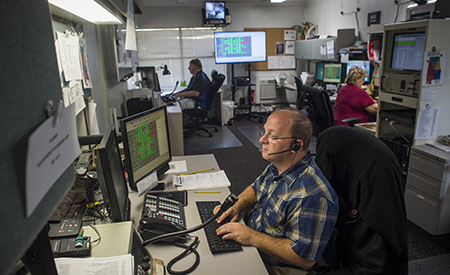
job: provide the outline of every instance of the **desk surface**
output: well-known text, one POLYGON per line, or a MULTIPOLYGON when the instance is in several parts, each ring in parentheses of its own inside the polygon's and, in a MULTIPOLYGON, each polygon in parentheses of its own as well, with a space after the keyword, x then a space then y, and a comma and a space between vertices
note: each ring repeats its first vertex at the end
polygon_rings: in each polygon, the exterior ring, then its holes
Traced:
MULTIPOLYGON (((203 229, 189 234, 192 236, 198 236, 200 241, 197 250, 200 255, 200 264, 197 269, 192 273, 197 274, 244 274, 249 275, 253 274, 257 275, 268 274, 256 248, 248 246, 243 246, 243 251, 224 253, 214 255, 210 252, 203 229)), ((223 188, 207 189, 220 191, 220 193, 194 193, 194 191, 188 191, 188 204, 185 208, 185 212, 187 227, 188 229, 201 223, 196 206, 195 201, 219 201, 223 202, 230 193, 228 188, 223 188)), ((198 155, 173 157, 174 161, 186 160, 188 172, 196 171, 213 167, 216 172, 220 169, 213 155, 209 154, 207 155, 198 155)), ((146 247, 154 258, 160 259, 164 261, 165 265, 172 259, 182 252, 182 249, 169 245, 152 244, 146 247)), ((139 197, 137 192, 133 192, 129 194, 131 202, 131 218, 136 227, 138 226, 143 205, 143 197, 139 197)), ((194 261, 194 255, 189 255, 174 266, 174 270, 182 270, 191 266, 194 261)), ((176 190, 172 182, 172 175, 168 174, 165 179, 165 191, 176 190)))

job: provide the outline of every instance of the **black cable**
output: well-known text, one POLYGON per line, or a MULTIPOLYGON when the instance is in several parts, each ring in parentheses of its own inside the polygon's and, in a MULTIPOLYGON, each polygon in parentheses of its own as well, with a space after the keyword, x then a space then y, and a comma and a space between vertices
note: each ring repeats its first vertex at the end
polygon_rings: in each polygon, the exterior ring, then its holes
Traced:
POLYGON ((178 242, 173 243, 173 245, 180 247, 185 249, 182 253, 170 261, 167 265, 167 271, 171 274, 186 274, 190 273, 195 270, 198 266, 200 262, 200 256, 196 249, 195 249, 198 245, 199 241, 197 236, 195 236, 194 240, 190 245, 186 245, 178 242), (195 259, 196 257, 194 264, 189 268, 185 270, 181 271, 176 271, 172 269, 173 265, 191 252, 195 254, 195 259))
MULTIPOLYGON (((194 248, 198 243, 198 237, 194 237, 197 238, 189 246, 179 243, 174 243, 174 245, 185 248, 187 249, 182 253, 170 261, 167 267, 168 272, 172 274, 186 274, 191 272, 195 270, 198 266, 200 262, 200 257, 198 253, 194 248), (176 271, 172 270, 172 266, 181 259, 185 257, 189 252, 193 252, 196 256, 196 260, 192 266, 186 270, 182 271, 176 271)), ((216 214, 207 221, 202 224, 196 226, 192 228, 186 230, 169 233, 155 237, 143 242, 142 244, 144 247, 150 244, 161 240, 167 238, 175 236, 187 234, 198 230, 204 227, 210 223, 215 220, 232 206, 233 206, 238 199, 236 195, 230 194, 225 200, 216 214)))
POLYGON ((396 23, 398 17, 400 4, 399 4, 397 0, 394 1, 397 6, 397 9, 395 18, 393 23, 396 23))
POLYGON ((230 194, 225 200, 224 202, 217 213, 207 221, 202 224, 196 226, 192 228, 181 231, 173 232, 158 236, 145 241, 141 245, 146 246, 150 244, 161 240, 167 238, 175 236, 187 234, 198 230, 201 229, 210 223, 215 220, 237 202, 238 199, 236 195, 232 194, 230 194))
POLYGON ((396 121, 392 121, 390 122, 389 123, 389 124, 400 136, 401 137, 410 145, 412 145, 412 143, 401 133, 400 132, 395 126, 395 124, 399 123, 396 121))

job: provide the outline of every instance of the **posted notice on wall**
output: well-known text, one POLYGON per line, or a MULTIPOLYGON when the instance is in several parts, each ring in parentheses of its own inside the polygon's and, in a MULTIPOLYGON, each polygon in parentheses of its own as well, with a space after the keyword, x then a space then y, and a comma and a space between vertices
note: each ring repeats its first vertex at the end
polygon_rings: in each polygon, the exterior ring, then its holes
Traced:
POLYGON ((445 84, 446 80, 445 74, 446 64, 446 50, 440 50, 438 51, 433 51, 425 52, 424 57, 422 86, 423 85, 424 87, 441 85, 445 84))
POLYGON ((432 107, 420 108, 416 128, 415 139, 435 139, 436 137, 440 111, 440 106, 432 107))
POLYGON ((59 119, 55 124, 55 116, 50 117, 31 134, 28 140, 28 147, 26 163, 25 187, 26 189, 26 209, 27 217, 29 217, 42 199, 57 180, 79 155, 81 152, 77 136, 75 110, 75 104, 71 104, 61 112, 59 119))

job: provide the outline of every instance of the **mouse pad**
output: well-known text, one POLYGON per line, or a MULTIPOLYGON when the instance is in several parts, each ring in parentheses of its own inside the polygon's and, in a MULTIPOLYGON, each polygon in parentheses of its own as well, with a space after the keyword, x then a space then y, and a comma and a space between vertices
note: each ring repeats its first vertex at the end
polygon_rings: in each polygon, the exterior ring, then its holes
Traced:
POLYGON ((147 193, 149 193, 156 196, 163 197, 175 200, 181 202, 184 206, 188 206, 187 191, 183 190, 184 191, 173 191, 169 192, 165 191, 151 191, 147 193))

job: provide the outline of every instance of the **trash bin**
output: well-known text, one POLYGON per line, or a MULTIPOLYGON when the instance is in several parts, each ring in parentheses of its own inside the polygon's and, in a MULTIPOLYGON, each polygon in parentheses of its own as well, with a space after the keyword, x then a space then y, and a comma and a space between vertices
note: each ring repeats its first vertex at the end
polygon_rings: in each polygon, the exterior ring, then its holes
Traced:
POLYGON ((232 124, 231 118, 232 119, 234 114, 234 110, 235 106, 233 101, 229 100, 225 100, 223 101, 222 112, 223 112, 222 117, 222 122, 225 126, 227 124, 230 125, 232 124))

